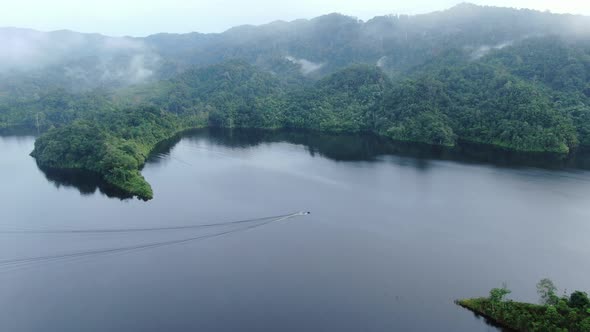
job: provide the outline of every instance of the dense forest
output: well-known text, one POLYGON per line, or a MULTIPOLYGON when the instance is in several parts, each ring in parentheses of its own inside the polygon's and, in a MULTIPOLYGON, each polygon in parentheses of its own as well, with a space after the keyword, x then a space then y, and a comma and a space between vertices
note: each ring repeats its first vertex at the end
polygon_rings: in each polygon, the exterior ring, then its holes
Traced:
POLYGON ((186 117, 182 121, 176 116, 153 107, 138 107, 131 109, 126 109, 109 112, 100 112, 90 115, 86 115, 68 125, 50 130, 44 135, 35 141, 35 149, 32 154, 41 167, 65 169, 82 169, 94 172, 100 175, 110 184, 125 192, 145 200, 153 198, 152 189, 142 176, 140 170, 153 147, 158 143, 186 129, 202 126, 203 122, 197 117, 186 117))
POLYGON ((586 292, 575 291, 569 295, 558 296, 556 287, 550 279, 542 279, 537 285, 537 291, 540 297, 540 304, 523 303, 505 299, 511 292, 506 286, 492 289, 489 296, 484 298, 467 299, 459 300, 457 304, 485 317, 494 323, 514 331, 561 331, 584 332, 590 331, 590 300, 586 292))
POLYGON ((15 29, 0 29, 0 39, 23 43, 34 41, 43 54, 30 51, 27 58, 10 57, 0 52, 3 62, 0 72, 0 129, 25 128, 41 133, 33 153, 42 168, 79 168, 98 172, 107 182, 147 200, 153 195, 139 171, 151 149, 160 141, 189 128, 205 127, 279 129, 284 128, 343 133, 370 133, 400 141, 411 141, 452 147, 460 140, 488 144, 518 151, 568 154, 580 146, 590 145, 590 32, 590 18, 463 4, 446 11, 414 16, 383 16, 364 22, 351 17, 333 14, 313 19, 234 28, 220 34, 155 35, 144 38, 115 38, 64 31, 45 33, 15 29))

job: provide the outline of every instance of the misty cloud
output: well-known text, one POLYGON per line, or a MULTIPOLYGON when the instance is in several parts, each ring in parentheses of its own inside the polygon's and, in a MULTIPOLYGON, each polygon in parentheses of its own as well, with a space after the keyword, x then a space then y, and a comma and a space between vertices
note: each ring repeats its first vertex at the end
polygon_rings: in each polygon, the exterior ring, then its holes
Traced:
POLYGON ((0 62, 0 71, 13 70, 27 70, 42 67, 57 62, 67 56, 72 49, 81 48, 84 44, 83 38, 78 34, 71 34, 55 33, 52 35, 45 33, 24 29, 16 29, 9 28, 5 29, 0 29, 0 62))
POLYGON ((152 77, 160 64, 160 57, 156 53, 152 51, 141 41, 128 38, 107 38, 101 44, 98 52, 103 55, 89 68, 86 64, 71 65, 66 68, 66 75, 73 78, 86 79, 80 75, 88 74, 95 79, 98 79, 101 84, 110 84, 117 83, 123 85, 136 84, 144 82, 152 77))
POLYGON ((103 61, 102 66, 104 67, 103 80, 118 81, 131 84, 135 84, 140 83, 150 78, 154 73, 160 62, 160 57, 154 52, 149 49, 142 41, 129 38, 106 38, 102 46, 105 51, 126 55, 128 59, 118 64, 114 61, 108 62, 103 61))
POLYGON ((145 47, 144 43, 140 40, 127 37, 119 37, 121 38, 113 37, 105 37, 102 42, 101 48, 112 51, 124 50, 131 51, 144 51, 145 47))
POLYGON ((504 48, 512 45, 514 41, 508 41, 493 45, 482 45, 472 50, 471 54, 471 58, 474 60, 478 59, 488 54, 490 51, 504 48))
POLYGON ((116 81, 129 84, 137 84, 148 80, 154 73, 153 68, 157 66, 158 59, 144 54, 137 54, 133 56, 121 66, 118 67, 108 63, 103 63, 103 73, 100 79, 104 82, 111 82, 116 81))
POLYGON ((380 68, 384 68, 386 66, 388 58, 387 56, 382 56, 381 59, 380 57, 376 63, 376 66, 380 68))
POLYGON ((311 61, 301 58, 297 58, 290 56, 286 56, 285 58, 291 62, 300 66, 300 70, 303 75, 308 75, 318 70, 324 66, 324 64, 322 63, 315 63, 311 61))
POLYGON ((3 46, 0 50, 0 72, 15 71, 27 71, 47 68, 61 70, 66 77, 73 80, 72 84, 83 85, 79 88, 90 87, 105 84, 113 84, 124 85, 141 83, 151 78, 161 63, 159 55, 146 46, 142 40, 125 37, 110 37, 94 34, 81 34, 68 31, 59 31, 47 33, 24 29, 9 29, 0 29, 0 42, 3 46))

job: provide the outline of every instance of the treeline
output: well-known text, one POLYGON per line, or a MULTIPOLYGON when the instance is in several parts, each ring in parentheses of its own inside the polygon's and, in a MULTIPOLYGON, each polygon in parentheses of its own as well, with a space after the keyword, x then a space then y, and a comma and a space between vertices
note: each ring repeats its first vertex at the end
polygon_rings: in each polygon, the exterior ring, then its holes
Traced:
POLYGON ((66 125, 77 119, 94 114, 113 111, 116 107, 108 94, 104 91, 98 90, 88 93, 80 94, 69 92, 63 89, 55 88, 37 92, 33 97, 24 98, 14 95, 10 95, 0 99, 0 129, 5 128, 19 128, 44 132, 51 128, 66 125))
POLYGON ((188 115, 206 117, 210 126, 224 127, 277 128, 283 127, 338 132, 371 132, 398 140, 412 141, 451 146, 459 139, 501 146, 520 151, 545 151, 566 153, 579 144, 590 144, 590 109, 586 100, 585 87, 576 86, 580 90, 556 90, 528 81, 509 73, 502 66, 479 62, 434 69, 395 84, 379 68, 363 65, 353 66, 313 83, 302 84, 294 88, 279 79, 244 62, 235 61, 189 71, 172 80, 148 86, 124 90, 114 98, 103 92, 74 94, 61 90, 50 91, 32 100, 6 102, 0 105, 0 127, 24 127, 43 131, 54 126, 64 125, 80 117, 144 103, 153 105, 181 117, 188 115))
POLYGON ((565 294, 561 297, 556 294, 557 289, 551 280, 543 279, 537 285, 537 290, 540 297, 540 304, 523 303, 504 299, 511 292, 505 285, 501 288, 491 289, 489 297, 485 298, 466 299, 457 301, 458 304, 470 310, 491 320, 495 323, 515 331, 546 332, 558 332, 562 331, 581 332, 590 332, 590 300, 586 292, 578 291, 572 292, 569 296, 565 294))
MULTIPOLYGON (((551 86, 556 83, 538 81, 526 77, 522 70, 500 63, 507 55, 503 53, 495 53, 478 62, 459 62, 431 65, 407 79, 395 82, 378 67, 363 65, 352 66, 314 82, 307 82, 295 86, 287 84, 278 77, 242 62, 236 61, 189 71, 170 81, 155 85, 143 100, 176 114, 201 113, 207 116, 209 125, 223 127, 278 128, 282 127, 335 132, 369 132, 399 140, 453 146, 459 139, 526 151, 567 153, 581 144, 590 144, 590 110, 585 88, 582 84, 551 86)), ((561 66, 562 58, 554 58, 559 63, 544 65, 561 66)), ((526 55, 531 50, 524 48, 520 52, 526 55)), ((551 39, 542 43, 556 44, 551 39)))

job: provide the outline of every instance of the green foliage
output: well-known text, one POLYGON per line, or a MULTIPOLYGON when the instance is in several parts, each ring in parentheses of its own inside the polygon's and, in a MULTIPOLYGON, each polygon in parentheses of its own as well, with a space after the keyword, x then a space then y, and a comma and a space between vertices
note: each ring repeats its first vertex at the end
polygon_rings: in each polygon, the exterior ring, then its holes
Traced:
POLYGON ((35 141, 35 148, 32 153, 41 167, 69 169, 85 169, 98 173, 110 184, 130 194, 135 195, 142 199, 150 199, 154 196, 152 190, 139 171, 153 147, 159 142, 183 130, 196 125, 188 119, 183 120, 174 115, 167 113, 161 113, 159 109, 152 107, 139 107, 95 114, 89 119, 81 119, 62 127, 52 129, 35 141))
POLYGON ((91 170, 97 170, 97 166, 94 162, 95 160, 103 157, 106 152, 108 136, 95 124, 85 121, 76 121, 70 125, 59 129, 51 129, 42 137, 35 142, 35 149, 32 154, 36 159, 38 163, 47 167, 72 168, 85 168, 91 170))
MULTIPOLYGON (((588 306, 588 298, 586 293, 575 291, 570 297, 570 301, 558 301, 557 305, 549 304, 538 305, 504 300, 504 296, 510 291, 503 287, 491 290, 489 298, 481 298, 458 300, 458 304, 478 314, 482 315, 503 326, 516 331, 529 331, 533 332, 558 331, 586 332, 590 331, 590 310, 586 310, 588 306)), ((556 289, 550 279, 543 279, 538 283, 537 287, 542 298, 553 302, 556 289)))
POLYGON ((0 100, 0 126, 43 131, 53 127, 68 124, 86 114, 98 111, 112 110, 113 106, 107 95, 102 91, 97 90, 91 93, 79 94, 71 93, 61 89, 49 89, 29 98, 20 98, 12 96, 0 100))
POLYGON ((357 65, 322 79, 312 86, 289 93, 283 111, 284 117, 283 127, 333 132, 346 132, 350 133, 365 132, 375 132, 378 125, 381 121, 380 117, 381 101, 386 90, 390 87, 391 83, 382 71, 375 67, 357 65))
POLYGON ((579 309, 584 310, 588 309, 590 306, 590 300, 588 297, 587 293, 579 291, 574 291, 570 296, 570 298, 568 304, 570 307, 579 309))
POLYGON ((493 66, 481 63, 471 63, 464 65, 440 68, 420 74, 418 78, 400 83, 385 99, 386 115, 394 125, 389 132, 397 139, 404 139, 434 144, 453 145, 456 138, 495 145, 522 151, 547 151, 561 153, 567 153, 578 144, 576 130, 571 119, 565 114, 556 110, 549 97, 539 88, 493 66))
POLYGON ((493 303, 499 303, 503 301, 505 296, 511 293, 511 291, 505 286, 504 286, 500 288, 495 288, 490 291, 490 293, 489 300, 493 303))

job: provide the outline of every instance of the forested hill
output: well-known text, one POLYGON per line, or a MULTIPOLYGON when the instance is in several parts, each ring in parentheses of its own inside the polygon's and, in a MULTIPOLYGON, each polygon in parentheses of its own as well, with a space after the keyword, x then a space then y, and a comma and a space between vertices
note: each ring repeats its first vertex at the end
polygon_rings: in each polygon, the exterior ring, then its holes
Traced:
MULTIPOLYGON (((72 90, 118 87, 169 78, 191 67, 209 65, 233 59, 240 59, 282 76, 293 75, 318 78, 357 63, 379 65, 387 74, 398 77, 444 54, 449 50, 459 50, 466 58, 478 58, 490 52, 532 37, 555 35, 568 40, 587 39, 590 32, 590 19, 582 16, 559 15, 534 11, 461 4, 444 11, 414 16, 400 15, 381 16, 365 21, 338 14, 331 14, 308 20, 278 21, 259 26, 239 26, 220 33, 157 34, 143 38, 122 37, 118 38, 94 34, 83 34, 70 31, 41 32, 14 28, 0 28, 0 38, 3 48, 0 52, 0 93, 9 90, 13 93, 26 93, 56 85, 72 90)), ((383 8, 386 14, 395 8, 383 8)))
POLYGON ((590 145, 590 20, 585 17, 462 4, 443 12, 414 16, 383 16, 364 22, 354 18, 333 14, 307 20, 238 27, 219 34, 156 35, 145 38, 113 38, 97 35, 82 35, 71 32, 40 33, 15 29, 0 29, 0 36, 23 49, 31 46, 25 58, 0 50, 3 61, 0 70, 0 128, 25 127, 47 133, 39 138, 34 153, 41 166, 60 168, 84 168, 97 172, 113 185, 144 198, 151 198, 151 190, 138 171, 156 142, 189 128, 208 126, 276 129, 285 128, 351 133, 370 133, 398 140, 453 146, 460 140, 489 144, 520 151, 569 153, 581 145, 590 145), (95 142, 90 147, 84 141, 95 142))
POLYGON ((279 21, 259 26, 239 26, 220 34, 208 35, 194 33, 181 35, 161 34, 147 37, 145 42, 181 63, 195 65, 210 64, 232 58, 241 58, 270 70, 281 71, 288 62, 301 66, 301 73, 308 76, 322 76, 355 63, 363 63, 381 66, 389 75, 402 74, 439 56, 449 49, 461 49, 468 57, 479 58, 494 49, 498 49, 530 37, 550 35, 555 35, 571 40, 586 38, 590 30, 590 19, 581 16, 559 15, 528 10, 516 10, 507 8, 485 7, 464 3, 444 11, 414 16, 400 15, 391 15, 376 17, 365 22, 352 17, 335 14, 326 15, 309 20, 298 20, 290 22, 279 21))

